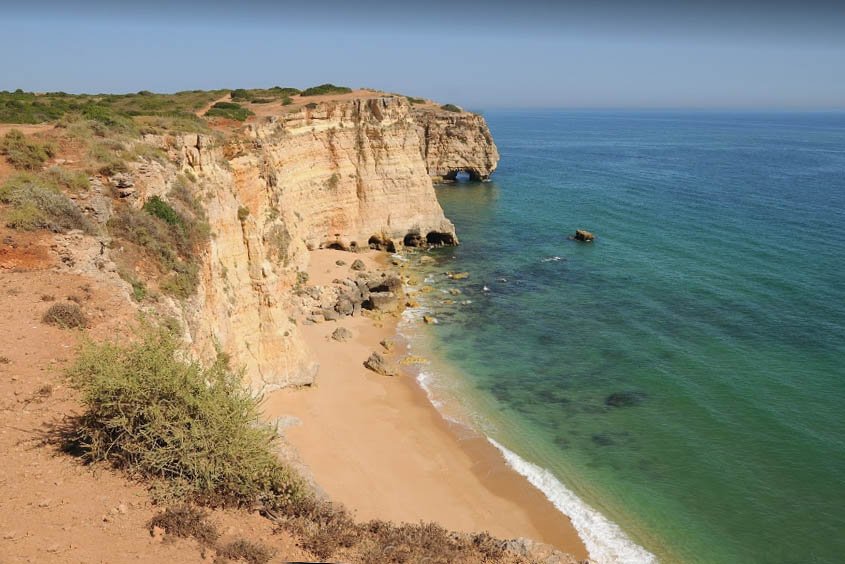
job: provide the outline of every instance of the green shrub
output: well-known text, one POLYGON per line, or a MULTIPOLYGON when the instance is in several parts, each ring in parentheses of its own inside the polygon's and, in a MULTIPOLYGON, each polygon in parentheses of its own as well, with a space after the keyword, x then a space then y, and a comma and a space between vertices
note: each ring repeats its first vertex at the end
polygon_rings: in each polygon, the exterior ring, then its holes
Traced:
POLYGON ((343 94, 352 92, 352 88, 341 86, 337 86, 330 83, 320 85, 308 88, 304 90, 300 93, 300 96, 309 96, 333 94, 343 94))
POLYGON ((6 134, 0 141, 0 154, 6 157, 10 164, 18 169, 27 170, 38 170, 53 154, 53 150, 51 146, 31 141, 27 139, 23 133, 18 130, 14 129, 6 134))
POLYGON ((220 117, 240 121, 244 121, 255 113, 235 103, 227 102, 216 102, 205 114, 206 117, 220 117))
POLYGON ((63 328, 86 328, 88 321, 78 304, 60 302, 52 305, 43 316, 42 321, 47 324, 56 325, 63 328))
POLYGON ((233 100, 238 99, 249 101, 251 97, 249 93, 246 89, 236 89, 231 92, 231 97, 233 100))
POLYGON ((415 105, 418 104, 423 104, 426 102, 425 99, 408 96, 406 96, 406 98, 410 103, 415 105))
POLYGON ((140 211, 125 205, 109 220, 108 227, 113 236, 121 238, 143 247, 154 261, 164 276, 159 283, 160 288, 168 294, 184 299, 193 294, 199 282, 200 249, 208 240, 210 231, 202 205, 194 197, 187 179, 180 176, 172 187, 169 202, 157 196, 150 197, 140 211))
POLYGON ((457 106, 453 104, 445 104, 440 107, 441 109, 446 111, 459 113, 463 110, 457 106))
POLYGON ((6 225, 13 228, 25 230, 48 229, 59 233, 73 228, 93 233, 94 228, 77 206, 59 190, 54 182, 32 174, 15 175, 0 187, 0 201, 10 207, 5 214, 6 225))
POLYGON ((282 105, 285 106, 293 104, 293 99, 289 96, 285 96, 282 100, 282 105))
POLYGON ((170 225, 182 225, 183 223, 182 217, 166 202, 156 195, 146 201, 143 206, 143 209, 150 214, 161 219, 170 225))
POLYGON ((140 332, 138 341, 130 345, 86 343, 68 373, 72 384, 81 392, 84 413, 77 422, 78 428, 68 447, 79 448, 88 460, 108 462, 137 476, 169 482, 185 496, 213 504, 282 509, 296 507, 310 500, 310 494, 301 479, 279 461, 273 450, 276 432, 260 422, 259 403, 240 384, 241 375, 231 370, 223 358, 207 367, 186 359, 178 348, 176 339, 168 330, 145 327, 140 332))

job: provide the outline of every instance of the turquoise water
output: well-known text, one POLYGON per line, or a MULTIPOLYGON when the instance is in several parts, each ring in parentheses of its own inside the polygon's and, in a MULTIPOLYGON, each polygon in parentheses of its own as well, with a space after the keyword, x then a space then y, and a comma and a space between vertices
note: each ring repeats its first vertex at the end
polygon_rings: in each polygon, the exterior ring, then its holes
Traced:
MULTIPOLYGON (((447 216, 456 224, 462 246, 433 252, 439 263, 426 269, 438 290, 461 288, 463 295, 423 294, 424 304, 441 322, 425 329, 438 356, 455 369, 465 405, 490 436, 524 459, 552 472, 566 487, 618 525, 634 541, 665 562, 844 562, 845 554, 845 114, 602 113, 535 111, 485 113, 503 158, 492 182, 438 187, 438 196, 447 216), (578 227, 596 232, 597 242, 583 245, 566 238, 578 227), (442 272, 470 271, 468 280, 452 281, 442 272)), ((434 370, 433 379, 455 378, 454 373, 434 370)))

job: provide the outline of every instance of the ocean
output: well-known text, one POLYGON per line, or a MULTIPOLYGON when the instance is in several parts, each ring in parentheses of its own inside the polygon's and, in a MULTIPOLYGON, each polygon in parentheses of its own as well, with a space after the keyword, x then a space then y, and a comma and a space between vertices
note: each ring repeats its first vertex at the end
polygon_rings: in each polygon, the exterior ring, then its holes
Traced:
POLYGON ((845 560, 845 113, 590 112, 498 110, 484 112, 503 158, 491 182, 439 186, 436 193, 448 217, 455 223, 462 245, 428 252, 435 264, 419 264, 420 253, 411 257, 422 307, 409 311, 403 326, 415 351, 432 359, 419 378, 443 413, 486 434, 512 464, 570 516, 598 562, 831 563, 845 560), (596 233, 593 244, 569 240, 577 227, 596 233), (422 324, 420 314, 434 315, 437 324, 422 324), (470 275, 457 281, 445 273, 465 271, 470 275))

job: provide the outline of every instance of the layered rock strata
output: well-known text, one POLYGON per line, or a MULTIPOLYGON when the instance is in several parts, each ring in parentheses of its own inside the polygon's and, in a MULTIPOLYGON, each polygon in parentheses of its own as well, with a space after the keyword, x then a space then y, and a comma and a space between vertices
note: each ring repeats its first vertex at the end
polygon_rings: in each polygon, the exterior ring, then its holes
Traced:
MULTIPOLYGON (((450 176, 442 170, 464 170, 484 179, 495 169, 498 154, 483 118, 467 113, 451 115, 434 110, 413 112, 406 98, 395 96, 318 103, 262 119, 225 140, 211 135, 149 136, 144 140, 168 151, 171 164, 146 163, 133 170, 132 197, 137 206, 153 195, 165 196, 181 173, 196 179, 194 188, 203 202, 212 234, 202 269, 199 291, 180 308, 194 351, 205 359, 224 351, 236 365, 243 366, 249 383, 257 391, 313 383, 317 370, 300 337, 294 318, 297 305, 295 295, 303 289, 309 249, 328 247, 350 250, 369 247, 393 250, 406 246, 457 244, 455 230, 437 202, 431 177, 450 176)), ((359 296, 364 307, 389 309, 397 297, 395 290, 372 287, 334 310, 357 306, 359 296)))

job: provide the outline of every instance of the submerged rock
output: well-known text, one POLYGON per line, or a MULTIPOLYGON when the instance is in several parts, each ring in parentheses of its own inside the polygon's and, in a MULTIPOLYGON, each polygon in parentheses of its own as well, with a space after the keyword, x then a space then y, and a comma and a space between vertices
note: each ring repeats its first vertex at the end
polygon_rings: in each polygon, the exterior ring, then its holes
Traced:
POLYGON ((616 407, 614 408, 636 406, 643 402, 645 398, 645 393, 634 391, 624 391, 610 394, 605 400, 605 405, 609 407, 616 407))
POLYGON ((368 369, 379 374, 387 376, 396 376, 397 372, 394 366, 390 363, 378 352, 373 352, 368 359, 364 362, 364 366, 368 369))

